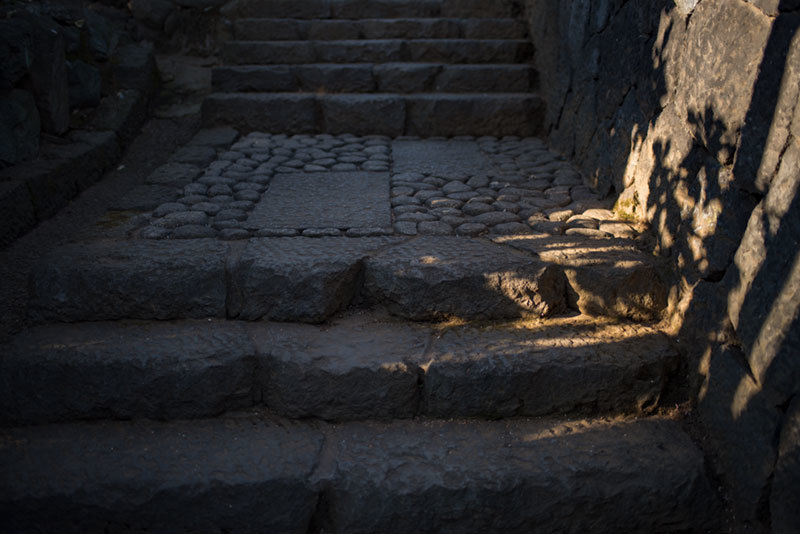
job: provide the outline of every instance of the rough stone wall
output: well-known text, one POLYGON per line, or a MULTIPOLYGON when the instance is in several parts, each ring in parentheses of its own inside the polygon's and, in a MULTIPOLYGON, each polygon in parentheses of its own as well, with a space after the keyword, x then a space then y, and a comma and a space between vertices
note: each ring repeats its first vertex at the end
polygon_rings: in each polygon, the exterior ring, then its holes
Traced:
POLYGON ((688 355, 699 415, 717 452, 713 460, 742 520, 754 527, 789 533, 800 531, 800 512, 795 504, 800 480, 800 325, 797 318, 800 305, 800 104, 800 0, 573 0, 569 2, 526 0, 526 11, 535 45, 543 95, 548 104, 546 126, 552 146, 575 160, 600 190, 616 198, 616 210, 623 216, 651 222, 656 238, 656 252, 673 259, 676 274, 672 294, 672 317, 679 340, 688 355))

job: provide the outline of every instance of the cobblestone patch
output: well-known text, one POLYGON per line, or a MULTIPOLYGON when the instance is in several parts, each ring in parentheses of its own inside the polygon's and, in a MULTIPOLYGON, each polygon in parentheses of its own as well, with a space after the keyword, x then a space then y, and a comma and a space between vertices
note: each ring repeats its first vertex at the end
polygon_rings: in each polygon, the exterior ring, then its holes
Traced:
MULTIPOLYGON (((591 187, 585 184, 579 172, 560 156, 549 151, 542 140, 535 138, 458 137, 453 140, 463 143, 471 141, 476 143, 480 156, 490 161, 489 170, 479 168, 472 171, 459 163, 435 171, 424 165, 417 166, 418 171, 392 173, 392 205, 396 232, 405 235, 451 235, 476 236, 485 234, 504 235, 532 234, 583 235, 598 237, 634 237, 636 232, 628 225, 618 220, 591 187)), ((399 161, 394 170, 405 171, 415 166, 399 161)))
MULTIPOLYGON (((325 230, 324 235, 338 234, 363 229, 337 228, 285 228, 264 230, 247 224, 250 213, 266 193, 273 178, 306 173, 318 173, 371 172, 389 172, 391 164, 390 138, 381 136, 329 135, 298 135, 290 136, 253 132, 210 158, 204 171, 192 182, 182 188, 177 201, 161 204, 150 215, 150 223, 139 232, 140 237, 154 239, 185 239, 205 237, 218 237, 224 239, 244 239, 276 231, 283 235, 312 234, 316 231, 325 230)), ((377 229, 369 235, 391 233, 391 229, 377 229)))
POLYGON ((466 236, 539 234, 633 238, 637 232, 624 221, 620 221, 574 167, 562 157, 548 150, 542 139, 511 137, 399 138, 395 140, 385 136, 327 135, 277 135, 254 132, 227 146, 206 149, 201 158, 205 168, 189 174, 182 170, 183 160, 173 162, 174 172, 159 174, 157 182, 180 187, 179 197, 159 205, 148 215, 150 222, 138 231, 138 237, 150 239, 183 239, 213 237, 232 240, 254 237, 303 236, 452 235, 466 236), (388 195, 377 183, 365 184, 363 177, 390 176, 388 195), (383 195, 390 204, 391 214, 368 216, 371 210, 387 210, 383 195))

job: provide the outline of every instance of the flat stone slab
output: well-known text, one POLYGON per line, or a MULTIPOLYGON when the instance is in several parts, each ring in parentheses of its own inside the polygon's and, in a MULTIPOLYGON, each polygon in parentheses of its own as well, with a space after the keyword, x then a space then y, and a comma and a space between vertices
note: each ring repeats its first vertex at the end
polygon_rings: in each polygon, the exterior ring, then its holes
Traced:
POLYGON ((391 211, 389 201, 389 173, 347 172, 278 174, 273 179, 267 192, 247 219, 246 226, 252 229, 279 229, 338 228, 336 229, 391 227, 391 211))
POLYGON ((103 241, 70 245, 56 249, 40 260, 31 273, 29 314, 35 321, 97 321, 123 319, 156 319, 226 317, 226 263, 229 245, 209 238, 178 243, 141 240, 125 241, 103 241))
POLYGON ((271 532, 304 533, 322 523, 326 532, 602 532, 657 532, 713 530, 717 502, 705 473, 703 456, 675 422, 660 419, 615 421, 409 421, 391 423, 301 424, 247 415, 217 420, 165 423, 142 421, 32 427, 1 430, 0 524, 5 532, 21 532, 39 529, 53 532, 92 531, 101 528, 155 531, 249 532, 254 526, 271 532))
POLYGON ((392 144, 395 173, 405 173, 409 172, 435 174, 461 173, 471 175, 483 173, 492 170, 491 161, 481 150, 477 143, 470 141, 448 140, 423 140, 419 141, 405 140, 395 140, 392 144))
POLYGON ((484 240, 456 237, 420 237, 390 248, 367 259, 365 270, 364 292, 369 301, 383 304, 393 313, 412 320, 433 320, 454 317, 473 319, 497 319, 527 316, 547 316, 566 310, 565 278, 559 267, 541 262, 531 255, 484 240))
POLYGON ((430 341, 430 330, 405 323, 373 321, 357 316, 338 321, 332 326, 318 326, 280 323, 251 325, 250 332, 256 345, 264 375, 258 382, 264 384, 263 396, 265 404, 274 412, 292 418, 312 417, 337 421, 373 418, 386 419, 412 417, 418 413, 419 385, 423 372, 419 365, 430 341))
POLYGON ((156 419, 192 418, 215 415, 227 410, 249 407, 253 402, 253 379, 255 368, 255 351, 241 323, 204 321, 146 323, 142 322, 60 324, 37 327, 21 334, 3 349, 4 356, 0 363, 0 419, 4 424, 35 423, 79 419, 146 417, 156 419))

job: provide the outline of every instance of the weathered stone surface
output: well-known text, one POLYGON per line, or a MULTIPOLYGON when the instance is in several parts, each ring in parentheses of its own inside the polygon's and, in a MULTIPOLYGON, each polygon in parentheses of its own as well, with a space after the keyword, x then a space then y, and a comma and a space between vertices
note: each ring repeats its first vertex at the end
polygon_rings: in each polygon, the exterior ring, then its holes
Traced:
POLYGON ((502 93, 521 93, 532 90, 534 77, 532 68, 528 65, 449 65, 443 69, 433 85, 433 90, 437 91, 455 93, 491 92, 502 93))
POLYGON ((509 93, 496 95, 489 94, 477 95, 439 94, 415 95, 407 97, 407 120, 406 135, 464 135, 485 134, 490 132, 494 135, 519 135, 524 136, 535 135, 541 131, 541 119, 544 109, 541 101, 536 95, 509 93))
POLYGON ((560 269, 540 262, 530 255, 484 241, 457 237, 423 237, 390 248, 366 260, 364 291, 371 301, 385 305, 392 313, 415 320, 428 320, 455 317, 488 319, 507 318, 531 315, 546 316, 565 310, 565 279, 560 269))
POLYGON ((476 174, 487 171, 491 168, 490 160, 481 152, 476 143, 468 141, 446 140, 427 140, 423 141, 409 140, 395 140, 392 144, 392 151, 394 163, 393 169, 395 173, 458 173, 476 174))
POLYGON ((252 388, 255 369, 255 351, 241 324, 203 321, 172 323, 90 323, 37 327, 18 335, 3 349, 4 357, 0 364, 3 387, 0 396, 0 418, 5 424, 34 423, 80 419, 144 417, 154 419, 194 418, 212 416, 227 410, 248 407, 253 403, 252 388))
POLYGON ((127 89, 137 90, 146 95, 153 94, 158 84, 158 72, 152 44, 142 43, 133 43, 118 47, 114 54, 115 59, 112 70, 114 79, 118 86, 127 89))
MULTIPOLYGON (((289 90, 300 90, 309 92, 348 93, 372 92, 375 87, 371 65, 324 65, 306 65, 294 67, 292 71, 297 80, 297 87, 289 90)), ((358 134, 356 130, 347 132, 358 134)), ((363 125, 358 127, 363 130, 363 125)))
POLYGON ((99 242, 70 245, 55 250, 43 258, 31 273, 29 312, 33 319, 43 321, 89 321, 131 318, 140 319, 159 319, 217 317, 225 317, 226 285, 225 264, 229 246, 210 240, 197 240, 177 243, 145 241, 99 242))
POLYGON ((18 181, 1 181, 0 186, 0 220, 0 247, 6 246, 36 224, 36 217, 30 194, 24 182, 18 181))
POLYGON ((543 261, 561 266, 566 274, 570 288, 570 305, 587 314, 627 318, 639 321, 659 319, 667 304, 667 286, 660 272, 661 267, 656 257, 641 253, 630 240, 596 239, 579 236, 533 236, 496 238, 500 242, 534 253, 543 261))
POLYGON ((364 258, 373 251, 385 248, 396 241, 389 238, 363 238, 346 241, 347 248, 341 238, 283 238, 250 240, 232 271, 232 287, 228 302, 228 315, 246 320, 269 319, 281 321, 322 322, 348 305, 355 295, 364 258))
POLYGON ((162 30, 166 19, 175 8, 174 2, 168 0, 131 0, 130 5, 131 12, 135 18, 150 27, 156 30, 162 30))
POLYGON ((376 65, 374 70, 378 91, 389 93, 405 93, 424 92, 432 90, 437 75, 442 69, 442 65, 438 64, 412 63, 386 63, 380 65, 376 65))
POLYGON ((148 117, 148 100, 146 95, 140 91, 134 89, 118 91, 102 99, 99 106, 95 109, 91 125, 92 129, 114 131, 122 144, 128 144, 138 133, 148 117))
POLYGON ((39 150, 40 118, 34 98, 29 92, 20 90, 12 90, 6 93, 0 93, 0 136, 0 166, 6 167, 37 156, 39 150))
POLYGON ((389 173, 337 173, 281 174, 273 178, 268 193, 256 206, 247 221, 247 227, 259 229, 292 228, 302 229, 317 227, 347 228, 360 227, 391 227, 391 215, 389 203, 389 173))
POLYGON ((331 12, 330 2, 326 0, 308 0, 300 3, 295 0, 273 0, 267 3, 260 0, 234 0, 221 8, 220 13, 229 18, 267 18, 271 17, 278 18, 301 19, 321 19, 330 18, 331 12))
POLYGON ((202 110, 203 122, 205 127, 230 125, 247 130, 298 132, 313 132, 317 130, 319 121, 313 95, 280 93, 272 94, 246 94, 236 93, 232 94, 216 93, 204 99, 202 110))
POLYGON ((361 316, 338 321, 332 326, 319 327, 293 324, 254 325, 249 329, 259 351, 260 371, 259 383, 263 388, 263 400, 269 409, 287 417, 298 418, 312 417, 340 421, 345 420, 405 418, 416 415, 418 400, 418 382, 422 372, 419 366, 427 346, 429 334, 420 328, 407 325, 366 321, 361 316))
POLYGON ((245 65, 246 66, 219 67, 212 70, 212 86, 215 91, 226 92, 245 92, 252 91, 275 92, 288 92, 298 89, 290 68, 284 65, 261 66, 245 65))
POLYGON ((436 338, 429 352, 430 362, 427 366, 424 383, 423 400, 425 413, 437 417, 463 416, 502 417, 576 413, 595 415, 599 413, 648 413, 656 408, 668 382, 680 366, 680 357, 665 336, 652 327, 606 323, 584 316, 576 319, 554 319, 530 329, 505 329, 501 327, 488 330, 465 327, 453 329, 436 338))
POLYGON ((71 109, 78 108, 94 107, 98 105, 101 98, 102 82, 100 72, 96 67, 79 60, 67 62, 67 67, 69 86, 69 104, 71 109))
POLYGON ((63 134, 68 129, 70 117, 68 83, 64 41, 57 24, 48 17, 34 17, 29 15, 24 18, 31 26, 31 45, 28 72, 40 117, 43 131, 58 135, 63 134))
POLYGON ((226 148, 233 144, 239 137, 239 132, 232 128, 210 128, 208 129, 202 129, 196 133, 194 137, 186 144, 191 145, 209 146, 217 148, 226 148))
MULTIPOLYGON (((154 185, 169 186, 177 189, 192 182, 201 172, 201 168, 197 165, 188 163, 174 162, 170 162, 162 165, 150 174, 145 180, 145 184, 150 185, 154 185)), ((182 152, 183 156, 189 157, 189 152, 182 152)))
POLYGON ((358 135, 374 133, 395 136, 400 135, 404 132, 406 115, 405 102, 398 97, 382 95, 364 95, 349 94, 345 95, 328 95, 320 99, 322 118, 326 131, 332 134, 347 133, 353 133, 358 135))
POLYGON ((438 15, 440 9, 439 2, 435 0, 337 0, 331 3, 331 16, 335 18, 349 19, 409 17, 429 17, 438 15))
POLYGON ((795 397, 789 406, 784 417, 780 437, 777 462, 770 494, 770 506, 772 529, 776 534, 791 534, 800 524, 800 511, 796 505, 796 488, 800 486, 800 399, 795 397))
POLYGON ((400 422, 388 425, 354 424, 339 426, 330 438, 336 470, 330 469, 329 531, 338 532, 411 532, 416 531, 455 532, 610 531, 665 531, 714 525, 710 511, 715 509, 715 497, 705 476, 702 455, 674 422, 663 420, 553 424, 544 420, 488 423, 453 421, 400 422))
POLYGON ((176 188, 171 186, 157 185, 140 185, 135 187, 113 202, 110 207, 111 210, 121 210, 146 211, 151 210, 166 202, 171 202, 178 198, 178 192, 176 188))
POLYGON ((277 424, 250 417, 219 420, 180 422, 166 424, 149 421, 32 427, 3 432, 4 440, 12 438, 14 445, 1 449, 0 464, 5 465, 0 481, 0 524, 5 531, 22 532, 40 529, 59 532, 128 529, 147 531, 230 531, 245 532, 256 528, 274 532, 306 533, 319 498, 308 478, 319 456, 324 435, 311 427, 286 423, 277 424))

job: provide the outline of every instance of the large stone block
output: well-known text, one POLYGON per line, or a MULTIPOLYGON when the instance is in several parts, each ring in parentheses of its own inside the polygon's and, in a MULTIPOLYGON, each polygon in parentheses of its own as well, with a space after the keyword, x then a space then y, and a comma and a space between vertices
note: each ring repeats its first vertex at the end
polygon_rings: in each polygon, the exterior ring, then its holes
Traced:
POLYGON ((394 136, 402 135, 405 129, 406 109, 404 100, 396 96, 376 95, 325 95, 319 97, 323 123, 325 131, 332 134, 351 133, 358 135, 367 134, 380 134, 394 136))
POLYGON ((259 386, 263 389, 263 399, 269 409, 287 417, 296 418, 312 417, 340 421, 346 420, 406 418, 413 417, 417 411, 421 370, 419 366, 425 353, 430 334, 421 328, 398 324, 365 321, 356 316, 325 327, 291 324, 254 325, 249 329, 260 354, 259 386))
POLYGON ((230 419, 164 423, 145 421, 33 427, 16 430, 14 444, 0 451, 0 463, 5 467, 0 482, 0 526, 4 531, 19 532, 42 530, 57 532, 86 532, 108 529, 173 532, 263 531, 302 534, 307 532, 317 505, 318 492, 307 479, 318 460, 324 434, 310 427, 267 422, 254 416, 230 419))
POLYGON ((236 93, 232 94, 214 93, 204 100, 202 110, 203 124, 207 127, 232 125, 245 131, 253 130, 296 133, 310 133, 319 131, 320 127, 319 117, 315 102, 315 96, 311 94, 278 93, 274 94, 250 94, 236 93))
POLYGON ((225 317, 226 295, 226 260, 229 248, 226 244, 211 240, 188 240, 179 242, 134 241, 100 242, 70 245, 53 251, 42 259, 31 273, 29 311, 32 319, 46 321, 97 321, 129 318, 144 319, 160 319, 215 317, 225 317))
POLYGON ((89 323, 38 327, 18 335, 3 349, 4 357, 0 363, 3 388, 0 397, 0 420, 6 424, 35 423, 81 419, 145 417, 152 419, 165 419, 207 417, 229 410, 248 407, 253 403, 252 388, 255 369, 255 351, 241 324, 203 321, 199 322, 161 323, 89 323))
POLYGON ((366 260, 364 291, 371 301, 385 306, 393 313, 414 320, 436 320, 454 317, 473 319, 493 319, 551 315, 565 310, 565 278, 560 268, 541 262, 527 254, 489 242, 464 238, 424 237, 393 247, 366 260))
POLYGON ((297 79, 298 89, 303 91, 317 93, 356 93, 373 92, 375 88, 371 65, 322 65, 297 66, 292 70, 297 79))
POLYGON ((0 181, 0 247, 4 247, 9 244, 15 239, 34 226, 37 222, 29 190, 23 181, 0 181))
POLYGON ((253 66, 221 67, 215 68, 212 72, 212 86, 215 91, 226 92, 288 92, 296 90, 297 86, 291 69, 285 65, 277 65, 275 66, 253 66))
POLYGON ((117 88, 138 90, 145 95, 152 95, 157 87, 159 82, 158 71, 154 56, 152 43, 133 43, 119 47, 115 51, 112 66, 113 79, 117 88))
POLYGON ((233 268, 231 276, 231 292, 228 303, 228 315, 246 320, 269 319, 281 321, 322 322, 349 305, 356 294, 361 273, 363 260, 370 252, 384 248, 394 240, 377 238, 346 240, 346 245, 340 238, 277 238, 250 240, 233 268))
POLYGON ((0 166, 13 165, 34 157, 39 153, 40 117, 34 98, 29 92, 20 90, 12 90, 6 93, 0 93, 0 166))
POLYGON ((389 93, 404 93, 425 92, 431 90, 437 74, 442 70, 442 66, 438 64, 394 63, 388 63, 375 66, 375 75, 379 91, 389 93))

